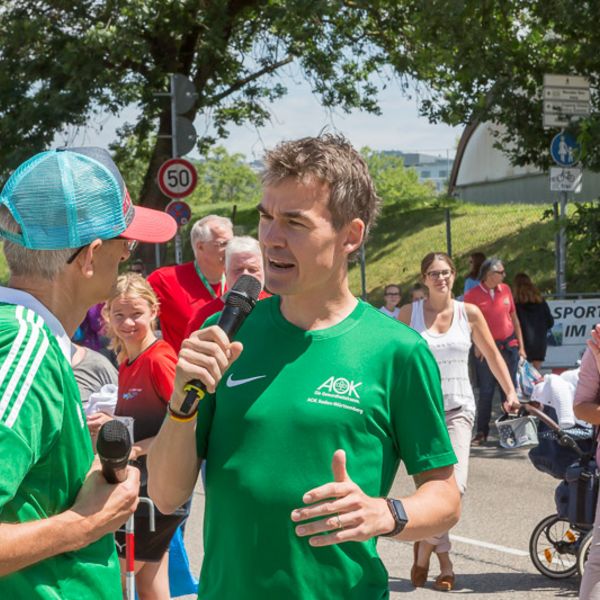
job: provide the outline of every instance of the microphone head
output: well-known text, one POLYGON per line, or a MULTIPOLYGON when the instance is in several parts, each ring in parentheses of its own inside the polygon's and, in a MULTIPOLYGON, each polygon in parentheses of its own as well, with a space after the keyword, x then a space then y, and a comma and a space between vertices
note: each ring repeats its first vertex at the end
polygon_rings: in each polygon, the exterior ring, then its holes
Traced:
POLYGON ((245 274, 240 276, 228 293, 225 303, 226 306, 237 307, 244 313, 248 313, 252 310, 256 303, 262 287, 260 281, 256 278, 250 275, 245 274))
POLYGON ((97 444, 97 451, 100 457, 111 460, 118 460, 127 459, 130 453, 132 444, 129 432, 126 426, 120 420, 114 419, 105 423, 101 428, 98 435, 97 444))

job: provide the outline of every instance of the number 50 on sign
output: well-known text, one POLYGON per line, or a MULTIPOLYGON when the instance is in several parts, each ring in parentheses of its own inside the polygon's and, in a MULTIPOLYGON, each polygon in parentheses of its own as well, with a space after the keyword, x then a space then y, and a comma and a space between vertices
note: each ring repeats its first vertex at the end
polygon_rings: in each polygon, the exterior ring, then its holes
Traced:
POLYGON ((171 198, 181 198, 191 195, 197 184, 197 173, 195 167, 189 160, 178 158, 168 160, 160 166, 157 179, 159 187, 163 194, 171 198))

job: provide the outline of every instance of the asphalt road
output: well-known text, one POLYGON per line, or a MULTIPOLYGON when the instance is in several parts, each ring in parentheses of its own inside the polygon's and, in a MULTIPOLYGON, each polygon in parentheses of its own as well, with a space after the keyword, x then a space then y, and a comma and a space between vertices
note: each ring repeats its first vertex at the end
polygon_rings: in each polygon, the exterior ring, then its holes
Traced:
MULTIPOLYGON (((457 586, 451 597, 492 600, 543 600, 553 598, 577 598, 578 577, 556 581, 547 578, 537 572, 528 555, 529 538, 535 526, 542 518, 555 512, 553 496, 557 481, 536 471, 527 459, 527 449, 503 450, 493 438, 485 446, 472 449, 468 490, 464 498, 462 519, 452 532, 460 540, 453 540, 452 555, 457 576, 457 586)), ((441 596, 430 586, 438 570, 433 558, 428 586, 417 590, 413 588, 408 577, 412 561, 412 548, 410 544, 381 539, 378 546, 383 560, 389 572, 391 596, 394 600, 407 595, 414 600, 428 599, 441 596)), ((199 573, 202 556, 202 514, 204 503, 204 494, 200 483, 194 498, 192 514, 186 530, 186 544, 194 572, 199 573)), ((411 479, 401 470, 396 478, 392 495, 402 496, 409 493, 413 486, 411 479)))

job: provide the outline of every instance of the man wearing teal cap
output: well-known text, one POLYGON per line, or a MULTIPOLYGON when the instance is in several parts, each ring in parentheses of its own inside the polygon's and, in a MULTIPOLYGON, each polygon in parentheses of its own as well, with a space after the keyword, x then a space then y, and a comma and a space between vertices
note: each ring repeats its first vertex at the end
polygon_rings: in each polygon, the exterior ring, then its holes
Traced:
POLYGON ((0 287, 0 523, 0 597, 8 599, 26 598, 111 600, 121 597, 120 573, 112 534, 136 508, 140 474, 130 468, 125 483, 108 485, 93 461, 92 447, 72 369, 70 339, 89 307, 106 298, 117 278, 119 262, 128 258, 137 240, 163 243, 175 235, 176 223, 166 214, 133 206, 122 178, 107 152, 94 147, 43 152, 29 159, 13 173, 0 194, 0 232, 10 273, 8 287, 0 287))

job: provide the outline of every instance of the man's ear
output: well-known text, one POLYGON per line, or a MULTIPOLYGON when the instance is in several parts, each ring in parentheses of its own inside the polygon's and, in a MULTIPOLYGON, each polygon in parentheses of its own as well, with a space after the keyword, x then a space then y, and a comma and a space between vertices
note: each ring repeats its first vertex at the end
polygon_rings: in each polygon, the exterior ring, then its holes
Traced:
POLYGON ((349 255, 359 249, 363 241, 366 227, 361 218, 354 218, 347 226, 347 231, 346 238, 344 242, 344 250, 349 255))
POLYGON ((103 243, 101 239, 96 239, 87 246, 84 249, 77 258, 75 262, 79 267, 82 274, 86 279, 91 279, 95 272, 94 262, 96 254, 102 245, 103 243))

